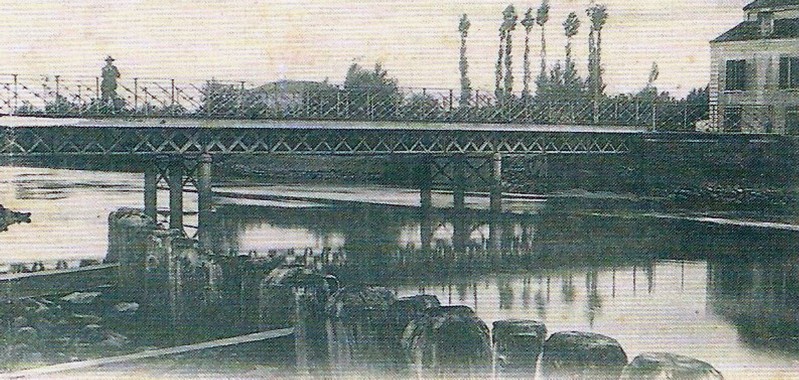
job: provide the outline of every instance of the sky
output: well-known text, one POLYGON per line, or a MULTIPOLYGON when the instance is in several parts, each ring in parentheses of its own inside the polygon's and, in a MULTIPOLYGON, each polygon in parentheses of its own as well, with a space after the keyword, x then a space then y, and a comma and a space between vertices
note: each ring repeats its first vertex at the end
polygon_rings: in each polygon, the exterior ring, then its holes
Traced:
MULTIPOLYGON (((343 81, 347 70, 353 62, 370 67, 377 61, 404 87, 459 88, 459 17, 466 12, 472 22, 467 43, 470 76, 474 88, 492 91, 498 43, 498 28, 508 1, 475 0, 457 1, 431 0, 359 0, 185 1, 145 0, 85 1, 0 0, 0 47, 0 74, 83 76, 98 76, 106 56, 111 54, 124 77, 155 78, 244 80, 259 84, 283 79, 343 81)), ((653 61, 658 64, 660 74, 655 84, 660 90, 681 96, 695 87, 704 87, 709 81, 709 41, 741 21, 746 0, 603 0, 610 16, 603 31, 602 60, 608 94, 634 92, 645 86, 653 61)), ((581 75, 586 76, 588 23, 585 13, 588 0, 551 0, 550 19, 546 26, 548 64, 563 59, 565 40, 561 24, 569 12, 575 11, 583 22, 573 48, 581 75)), ((513 34, 515 89, 521 89, 524 30, 519 26, 513 34)), ((530 34, 533 77, 538 73, 541 29, 537 25, 530 34)), ((513 2, 521 16, 528 7, 537 8, 541 0, 533 2, 513 2)))

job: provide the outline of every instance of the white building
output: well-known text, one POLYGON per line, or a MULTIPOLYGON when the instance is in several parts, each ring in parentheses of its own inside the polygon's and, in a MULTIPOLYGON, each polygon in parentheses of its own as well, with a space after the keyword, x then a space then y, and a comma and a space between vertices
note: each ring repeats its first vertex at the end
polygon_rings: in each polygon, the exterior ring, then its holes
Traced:
POLYGON ((711 41, 711 74, 709 92, 713 125, 718 131, 734 132, 799 134, 799 0, 756 0, 742 8, 745 14, 744 21, 711 41))

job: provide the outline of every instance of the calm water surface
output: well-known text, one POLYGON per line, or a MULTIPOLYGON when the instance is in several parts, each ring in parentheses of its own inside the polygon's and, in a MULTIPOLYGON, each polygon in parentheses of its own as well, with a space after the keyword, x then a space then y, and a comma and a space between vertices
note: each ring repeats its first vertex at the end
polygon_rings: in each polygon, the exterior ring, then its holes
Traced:
MULTIPOLYGON (((599 332, 617 338, 631 358, 644 351, 670 351, 709 361, 729 378, 799 378, 799 236, 789 232, 702 225, 683 221, 591 216, 564 210, 554 203, 528 199, 507 202, 516 213, 496 221, 478 212, 455 216, 443 210, 425 218, 409 207, 419 203, 414 191, 373 187, 279 186, 257 188, 218 188, 225 192, 270 195, 268 200, 219 199, 217 203, 218 228, 214 242, 221 251, 263 254, 276 249, 340 249, 347 252, 349 264, 337 273, 345 283, 359 282, 387 286, 401 296, 422 293, 436 294, 443 304, 463 304, 473 307, 487 323, 506 318, 531 318, 544 320, 550 332, 573 329, 599 332), (500 254, 469 256, 453 254, 453 245, 481 253, 494 246, 500 254), (280 194, 293 196, 291 200, 274 199, 280 194)), ((121 207, 141 207, 141 177, 135 174, 0 167, 0 204, 19 211, 32 212, 32 224, 13 225, 0 235, 0 261, 5 263, 103 258, 106 248, 108 213, 121 207)), ((473 197, 466 200, 472 208, 484 207, 485 199, 473 197)), ((437 193, 434 202, 439 206, 448 207, 449 197, 437 193)), ((196 209, 196 197, 186 196, 188 211, 196 209)), ((166 208, 167 193, 159 192, 159 204, 166 208)), ((188 214, 187 225, 197 220, 188 214)))

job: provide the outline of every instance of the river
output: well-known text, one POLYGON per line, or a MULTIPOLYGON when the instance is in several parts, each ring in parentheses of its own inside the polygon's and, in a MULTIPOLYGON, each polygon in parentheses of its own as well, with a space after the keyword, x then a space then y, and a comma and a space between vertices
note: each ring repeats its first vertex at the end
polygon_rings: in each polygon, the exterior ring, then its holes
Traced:
MULTIPOLYGON (((630 358, 647 351, 667 351, 691 356, 711 363, 728 378, 795 378, 799 372, 799 261, 796 231, 647 217, 648 210, 598 213, 540 197, 518 197, 506 201, 506 209, 513 212, 499 221, 487 219, 478 211, 460 219, 442 211, 425 220, 414 210, 419 194, 411 190, 372 186, 282 185, 253 187, 221 186, 215 189, 226 196, 217 198, 215 243, 223 250, 257 255, 284 249, 347 250, 351 264, 339 274, 343 281, 384 285, 401 296, 421 293, 436 294, 443 304, 468 304, 487 323, 506 318, 530 318, 544 320, 550 332, 577 329, 611 335, 621 343, 630 358), (491 245, 491 228, 497 229, 503 254, 479 259, 448 254, 456 243, 453 230, 458 222, 466 228, 464 245, 477 248, 491 245), (415 248, 429 244, 436 255, 420 256, 415 248), (433 238, 427 244, 421 233, 426 230, 433 238)), ((9 231, 0 233, 0 261, 6 266, 11 263, 102 260, 107 247, 107 214, 121 207, 140 207, 142 201, 141 176, 135 174, 11 167, 0 167, 0 204, 16 211, 32 212, 32 223, 9 226, 9 231)), ((444 209, 452 204, 449 194, 435 193, 433 204, 444 209)), ((469 196, 466 204, 473 209, 486 208, 485 197, 469 196)), ((196 196, 186 196, 187 210, 196 210, 196 196)), ((160 191, 159 206, 167 207, 167 191, 160 191)), ((196 216, 188 214, 186 224, 196 224, 196 216)))

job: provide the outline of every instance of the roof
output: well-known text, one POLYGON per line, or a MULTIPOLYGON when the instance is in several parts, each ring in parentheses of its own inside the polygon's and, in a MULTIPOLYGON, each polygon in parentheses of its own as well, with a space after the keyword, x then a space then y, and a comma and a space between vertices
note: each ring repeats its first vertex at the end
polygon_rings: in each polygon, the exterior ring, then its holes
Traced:
POLYGON ((767 36, 761 35, 760 26, 760 22, 756 21, 746 21, 742 22, 710 42, 750 41, 748 40, 771 39, 782 39, 799 38, 799 19, 778 19, 774 21, 774 29, 773 33, 767 36))
POLYGON ((799 0, 756 0, 746 5, 746 6, 742 9, 746 11, 759 8, 771 8, 783 6, 799 5, 799 0))

